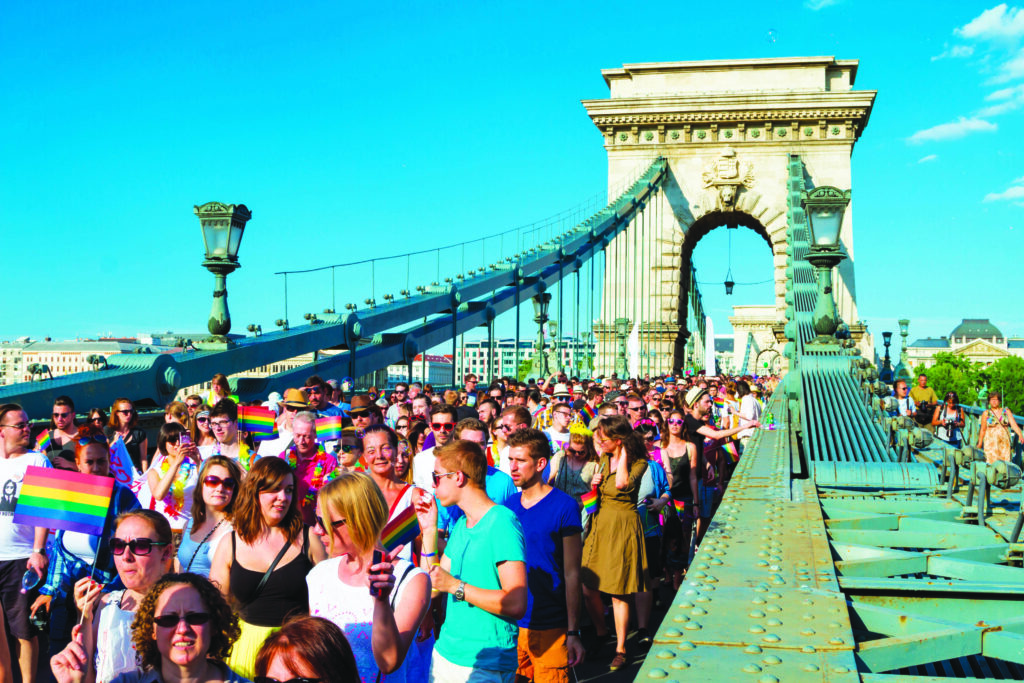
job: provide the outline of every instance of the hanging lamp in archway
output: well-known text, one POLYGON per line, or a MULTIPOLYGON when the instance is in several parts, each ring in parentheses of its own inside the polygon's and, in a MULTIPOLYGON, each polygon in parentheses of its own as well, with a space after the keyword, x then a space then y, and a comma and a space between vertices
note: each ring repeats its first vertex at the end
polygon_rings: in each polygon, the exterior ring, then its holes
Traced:
POLYGON ((732 295, 735 284, 731 271, 731 248, 732 230, 736 229, 736 225, 732 224, 727 225, 728 237, 728 268, 725 282, 724 282, 726 293, 726 295, 732 295))

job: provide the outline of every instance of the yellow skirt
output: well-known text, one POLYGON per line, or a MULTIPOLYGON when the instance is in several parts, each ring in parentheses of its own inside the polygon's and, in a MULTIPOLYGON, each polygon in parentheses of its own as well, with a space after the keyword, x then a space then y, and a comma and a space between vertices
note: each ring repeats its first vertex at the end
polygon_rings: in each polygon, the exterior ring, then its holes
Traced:
POLYGON ((226 663, 235 673, 247 679, 253 679, 255 675, 255 662, 257 655, 265 640, 272 634, 279 630, 279 627, 264 627, 253 625, 239 619, 241 633, 239 638, 234 645, 226 663))

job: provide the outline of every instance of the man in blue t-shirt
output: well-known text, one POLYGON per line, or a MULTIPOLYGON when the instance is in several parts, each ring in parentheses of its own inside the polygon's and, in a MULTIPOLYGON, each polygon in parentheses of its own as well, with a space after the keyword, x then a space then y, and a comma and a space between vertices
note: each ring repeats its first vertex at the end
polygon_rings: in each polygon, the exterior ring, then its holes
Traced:
POLYGON ((542 473, 546 469, 551 450, 547 436, 538 429, 524 429, 512 433, 508 440, 511 477, 522 492, 504 503, 516 515, 522 527, 527 548, 526 555, 528 597, 526 614, 519 620, 518 653, 518 676, 537 683, 568 683, 568 668, 582 662, 584 652, 578 622, 580 600, 581 534, 582 528, 579 508, 574 498, 546 484, 542 473))
MULTIPOLYGON (((527 587, 524 540, 521 526, 512 512, 490 500, 484 490, 486 457, 478 444, 465 440, 454 440, 436 450, 432 476, 438 501, 443 505, 458 505, 465 514, 454 525, 441 561, 430 568, 432 587, 439 592, 448 593, 447 616, 435 646, 431 663, 429 683, 466 683, 479 680, 513 682, 516 668, 517 621, 526 613, 527 587)), ((436 530, 425 528, 421 522, 424 538, 436 537, 436 530)), ((424 557, 430 557, 432 542, 424 542, 424 557)))

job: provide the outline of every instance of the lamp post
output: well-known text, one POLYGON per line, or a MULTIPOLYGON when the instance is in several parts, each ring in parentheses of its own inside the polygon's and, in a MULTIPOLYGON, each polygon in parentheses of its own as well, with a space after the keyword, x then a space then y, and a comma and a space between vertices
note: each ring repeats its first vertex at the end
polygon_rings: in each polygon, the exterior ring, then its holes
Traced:
POLYGON ((907 380, 908 382, 912 379, 910 367, 910 362, 907 350, 907 341, 909 329, 909 319, 900 319, 898 322, 900 328, 901 344, 900 361, 895 371, 894 378, 907 380))
POLYGON ((885 354, 883 362, 883 367, 880 379, 887 383, 892 383, 893 375, 893 370, 891 364, 890 346, 893 332, 889 331, 882 332, 885 354))
POLYGON ((845 210, 849 203, 852 192, 829 186, 821 186, 803 194, 802 202, 807 215, 811 233, 811 246, 806 258, 815 268, 818 287, 816 306, 812 316, 813 327, 818 336, 810 343, 817 344, 836 344, 835 334, 839 324, 838 315, 833 296, 832 271, 846 256, 839 251, 839 238, 845 210))
POLYGON ((629 318, 616 318, 614 321, 617 351, 615 366, 615 371, 620 379, 628 377, 627 351, 627 339, 629 332, 629 318))
POLYGON ((533 296, 532 298, 535 314, 534 321, 539 327, 537 339, 535 343, 535 352, 533 356, 530 376, 544 378, 549 376, 548 361, 545 351, 545 342, 544 327, 548 320, 548 310, 552 296, 549 292, 533 296))
POLYGON ((205 249, 205 260, 202 265, 215 275, 215 287, 208 328, 212 336, 208 341, 216 345, 228 345, 227 335, 231 327, 231 322, 227 301, 226 276, 239 267, 237 255, 245 227, 252 214, 245 205, 231 205, 218 202, 210 202, 200 206, 194 206, 194 213, 200 220, 205 249))

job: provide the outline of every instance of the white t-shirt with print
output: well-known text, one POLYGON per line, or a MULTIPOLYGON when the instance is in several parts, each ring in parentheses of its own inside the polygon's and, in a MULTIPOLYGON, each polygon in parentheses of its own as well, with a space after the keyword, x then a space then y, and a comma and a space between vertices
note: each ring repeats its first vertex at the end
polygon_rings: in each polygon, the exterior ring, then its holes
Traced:
POLYGON ((14 560, 30 557, 34 548, 35 527, 13 523, 13 516, 27 467, 32 466, 52 468, 49 459, 41 453, 30 451, 18 456, 0 459, 0 561, 14 560))

